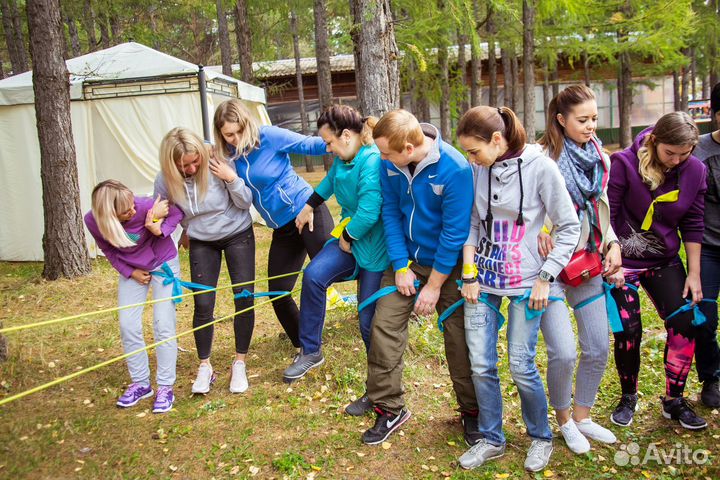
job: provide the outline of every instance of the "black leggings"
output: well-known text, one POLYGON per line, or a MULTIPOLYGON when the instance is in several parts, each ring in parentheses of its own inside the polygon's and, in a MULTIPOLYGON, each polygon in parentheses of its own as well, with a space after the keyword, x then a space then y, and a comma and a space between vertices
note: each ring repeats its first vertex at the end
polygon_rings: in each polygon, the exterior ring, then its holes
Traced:
MULTIPOLYGON (((326 205, 323 204, 314 209, 314 228, 311 233, 307 225, 300 234, 296 228, 294 219, 285 225, 274 230, 269 251, 268 264, 268 276, 275 276, 301 270, 307 255, 312 259, 322 248, 329 237, 334 225, 333 220, 326 205)), ((286 296, 272 303, 276 315, 283 328, 295 347, 300 349, 299 332, 299 310, 292 296, 286 296)), ((295 286, 297 279, 297 275, 268 281, 268 291, 291 291, 295 286)))
MULTIPOLYGON (((233 236, 215 241, 205 241, 190 239, 190 265, 192 282, 214 287, 217 286, 221 265, 222 253, 225 252, 225 260, 232 284, 255 280, 255 243, 253 226, 233 236)), ((235 349, 237 353, 243 354, 247 353, 254 328, 254 309, 234 316, 235 349)), ((193 327, 204 325, 213 320, 216 292, 194 295, 195 306, 193 318, 193 327)), ((194 332, 198 357, 202 360, 210 358, 214 329, 212 325, 194 332)), ((234 299, 236 313, 253 305, 252 298, 234 299)), ((235 294, 244 289, 254 292, 254 284, 232 288, 235 294)))
MULTIPOLYGON (((673 397, 682 396, 688 374, 690 370, 695 349, 695 339, 696 329, 692 325, 693 315, 692 311, 677 315, 669 320, 665 320, 670 314, 685 304, 682 294, 686 278, 685 270, 681 262, 645 271, 639 274, 626 274, 626 282, 641 285, 653 302, 659 316, 664 320, 667 336, 664 354, 664 360, 666 376, 666 395, 673 397)), ((614 355, 623 394, 636 394, 640 362, 640 344, 642 336, 642 328, 640 302, 638 293, 628 288, 611 290, 613 297, 617 303, 624 331, 614 334, 614 355)))

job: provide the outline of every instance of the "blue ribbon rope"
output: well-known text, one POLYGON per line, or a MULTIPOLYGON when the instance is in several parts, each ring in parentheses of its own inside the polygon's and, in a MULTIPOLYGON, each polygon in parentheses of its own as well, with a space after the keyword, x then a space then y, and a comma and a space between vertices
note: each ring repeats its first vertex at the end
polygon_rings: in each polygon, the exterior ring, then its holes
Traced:
MULTIPOLYGON (((682 306, 668 316, 665 320, 669 320, 675 316, 685 312, 692 311, 694 315, 692 322, 692 326, 698 326, 704 324, 706 320, 706 317, 699 308, 699 304, 693 305, 691 300, 686 299, 686 304, 682 306)), ((711 303, 717 303, 717 300, 708 299, 704 299, 700 302, 711 303)))
MULTIPOLYGON (((175 275, 170 266, 166 262, 161 265, 161 270, 149 272, 153 275, 163 278, 163 285, 167 285, 172 283, 172 296, 174 297, 182 295, 182 288, 185 288, 189 290, 215 290, 216 288, 192 282, 183 281, 175 275)), ((181 303, 183 299, 179 298, 174 298, 173 303, 181 303)))
MULTIPOLYGON (((465 299, 462 298, 446 309, 442 314, 438 316, 438 328, 440 332, 444 332, 444 322, 459 308, 464 305, 465 299)), ((486 305, 499 316, 498 331, 502 327, 505 322, 505 318, 497 307, 489 301, 489 296, 487 292, 482 292, 478 297, 478 301, 486 305)), ((456 281, 459 287, 462 287, 463 283, 460 279, 456 281)))
MULTIPOLYGON (((525 302, 525 308, 526 320, 533 320, 541 316, 545 312, 544 308, 539 310, 531 309, 529 305, 529 301, 531 293, 531 289, 527 289, 523 295, 515 297, 512 301, 517 304, 525 302)), ((548 296, 548 302, 559 301, 564 301, 564 298, 552 296, 548 296)))
POLYGON ((234 295, 234 299, 253 298, 266 297, 283 295, 291 293, 290 291, 280 291, 258 292, 251 292, 246 289, 244 289, 234 295))
MULTIPOLYGON (((397 286, 393 285, 381 288, 369 297, 358 306, 358 312, 362 311, 366 307, 377 301, 379 299, 383 297, 391 294, 398 291, 397 286)), ((419 288, 421 284, 419 280, 416 279, 414 283, 415 290, 419 288)))
MULTIPOLYGON (((577 304, 573 309, 576 311, 604 297, 606 301, 606 309, 609 323, 613 333, 619 333, 624 331, 617 304, 611 293, 612 289, 617 288, 614 284, 603 282, 603 292, 587 299, 577 304)), ((638 293, 638 289, 635 285, 629 284, 625 284, 624 286, 638 293)))

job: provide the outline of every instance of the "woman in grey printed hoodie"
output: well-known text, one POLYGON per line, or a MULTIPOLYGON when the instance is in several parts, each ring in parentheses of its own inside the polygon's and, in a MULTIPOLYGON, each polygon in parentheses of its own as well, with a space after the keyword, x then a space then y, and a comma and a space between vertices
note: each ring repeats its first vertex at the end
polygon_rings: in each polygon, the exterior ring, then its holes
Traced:
POLYGON ((462 295, 465 300, 465 328, 474 385, 479 402, 478 429, 484 437, 460 457, 460 465, 469 470, 504 454, 506 441, 502 429, 502 397, 497 369, 498 357, 497 352, 498 330, 503 323, 499 308, 504 296, 510 299, 507 336, 510 371, 520 395, 523 418, 532 441, 525 462, 525 469, 535 472, 546 468, 553 449, 552 436, 547 417, 547 401, 543 384, 534 361, 541 315, 568 315, 562 290, 554 280, 566 265, 578 240, 580 226, 557 164, 543 154, 539 146, 526 143, 526 133, 512 109, 482 106, 471 109, 462 116, 457 129, 458 139, 474 168, 475 192, 470 233, 463 250, 463 280, 462 295), (557 228, 556 246, 548 257, 543 260, 537 251, 536 238, 543 226, 546 214, 557 228))
MULTIPOLYGON (((198 135, 184 128, 175 128, 166 134, 160 146, 161 171, 155 179, 155 194, 168 199, 185 213, 182 225, 189 240, 191 282, 214 287, 218 284, 223 252, 232 284, 254 281, 255 274, 255 242, 250 211, 252 193, 235 171, 234 166, 222 159, 212 158, 198 135)), ((234 299, 236 313, 245 310, 234 317, 235 355, 232 364, 229 388, 232 393, 243 393, 248 387, 245 361, 254 328, 254 310, 247 310, 254 303, 251 297, 234 299)), ((195 340, 200 364, 192 393, 207 394, 216 377, 210 362, 213 333, 213 325, 194 331, 195 340)), ((193 328, 205 325, 214 319, 215 292, 194 295, 193 328)), ((244 289, 253 292, 253 284, 233 288, 236 294, 244 289)))

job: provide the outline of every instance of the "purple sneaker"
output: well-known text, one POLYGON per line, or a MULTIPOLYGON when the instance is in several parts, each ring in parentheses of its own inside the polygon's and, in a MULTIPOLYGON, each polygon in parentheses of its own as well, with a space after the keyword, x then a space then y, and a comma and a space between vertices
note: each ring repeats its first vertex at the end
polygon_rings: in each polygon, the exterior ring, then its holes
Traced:
POLYGON ((154 393, 151 387, 136 383, 131 383, 116 403, 117 407, 126 408, 131 407, 137 404, 140 400, 151 397, 154 393))
POLYGON ((167 412, 171 410, 173 406, 174 398, 173 388, 170 386, 159 386, 156 398, 153 407, 153 413, 163 413, 167 412))

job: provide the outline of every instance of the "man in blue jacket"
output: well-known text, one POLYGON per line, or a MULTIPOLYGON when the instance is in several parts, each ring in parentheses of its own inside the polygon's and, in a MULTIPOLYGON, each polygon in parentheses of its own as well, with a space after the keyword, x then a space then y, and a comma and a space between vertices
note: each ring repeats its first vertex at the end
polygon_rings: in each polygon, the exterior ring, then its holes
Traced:
MULTIPOLYGON (((372 131, 382 159, 381 178, 383 200, 382 211, 386 243, 391 266, 384 274, 381 287, 396 286, 398 291, 378 299, 372 330, 368 363, 368 395, 378 415, 375 425, 362 434, 364 444, 380 444, 411 417, 404 404, 402 380, 403 356, 408 340, 408 324, 411 313, 430 315, 435 311, 441 313, 461 297, 455 281, 461 277, 461 249, 468 236, 473 198, 473 180, 471 167, 459 152, 441 139, 438 130, 432 125, 419 123, 413 115, 403 110, 395 110, 384 115, 372 131)), ((471 445, 481 437, 477 431, 477 406, 465 337, 463 311, 459 308, 445 323, 444 343, 450 373, 465 428, 465 439, 471 445)))

